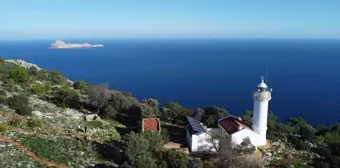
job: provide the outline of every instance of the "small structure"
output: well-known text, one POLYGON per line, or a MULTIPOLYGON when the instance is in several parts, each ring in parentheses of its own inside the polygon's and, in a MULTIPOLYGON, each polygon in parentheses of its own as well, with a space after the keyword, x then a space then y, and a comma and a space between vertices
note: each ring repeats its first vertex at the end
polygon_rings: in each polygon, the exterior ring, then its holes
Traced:
POLYGON ((188 146, 191 152, 207 152, 216 151, 214 148, 214 147, 211 140, 212 140, 211 134, 213 131, 213 129, 209 128, 204 128, 203 124, 199 121, 191 117, 187 116, 188 124, 186 127, 186 137, 188 146))
POLYGON ((251 142, 254 146, 258 146, 260 140, 260 136, 244 123, 243 122, 241 119, 241 118, 230 115, 224 118, 220 119, 219 118, 218 125, 222 134, 225 134, 230 137, 233 144, 235 145, 239 145, 245 140, 243 139, 249 138, 251 142))
POLYGON ((159 118, 145 118, 143 119, 142 120, 142 132, 147 131, 157 132, 160 133, 161 131, 161 127, 159 118))

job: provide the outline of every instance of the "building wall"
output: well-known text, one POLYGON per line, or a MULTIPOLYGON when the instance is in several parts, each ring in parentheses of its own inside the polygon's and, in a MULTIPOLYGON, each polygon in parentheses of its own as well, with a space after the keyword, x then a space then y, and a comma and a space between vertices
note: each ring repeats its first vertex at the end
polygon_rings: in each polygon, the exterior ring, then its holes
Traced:
POLYGON ((247 128, 232 134, 232 142, 236 144, 237 145, 241 144, 243 142, 244 138, 249 137, 249 138, 251 142, 254 146, 261 146, 266 144, 266 140, 264 144, 263 145, 262 137, 260 135, 253 131, 247 128))
POLYGON ((254 131, 261 135, 263 140, 267 139, 266 138, 267 125, 268 109, 268 101, 259 101, 255 100, 254 102, 253 117, 253 123, 252 127, 254 131))
POLYGON ((212 142, 211 137, 210 135, 204 132, 195 134, 194 133, 191 137, 188 131, 187 129, 187 135, 186 137, 188 142, 188 146, 191 150, 193 152, 197 152, 212 151, 216 151, 213 146, 212 142))
POLYGON ((209 134, 205 133, 199 133, 201 134, 197 135, 197 150, 202 151, 213 151, 215 150, 212 143, 212 138, 209 134))
POLYGON ((187 144, 190 150, 192 150, 192 139, 188 130, 187 128, 186 130, 186 136, 187 144))

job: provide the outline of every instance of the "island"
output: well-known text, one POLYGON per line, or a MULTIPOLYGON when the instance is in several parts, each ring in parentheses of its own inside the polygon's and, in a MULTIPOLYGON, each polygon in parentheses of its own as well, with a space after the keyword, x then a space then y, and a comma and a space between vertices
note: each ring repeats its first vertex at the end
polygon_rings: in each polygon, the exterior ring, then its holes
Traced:
POLYGON ((59 40, 54 41, 52 44, 51 44, 49 48, 57 49, 66 48, 91 48, 104 47, 104 45, 100 44, 91 44, 87 43, 79 44, 66 43, 66 42, 59 40))

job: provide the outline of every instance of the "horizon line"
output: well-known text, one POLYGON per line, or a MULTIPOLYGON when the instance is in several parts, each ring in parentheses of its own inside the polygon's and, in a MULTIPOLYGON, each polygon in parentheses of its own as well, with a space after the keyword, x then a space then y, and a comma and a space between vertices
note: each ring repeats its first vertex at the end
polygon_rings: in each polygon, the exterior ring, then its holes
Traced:
POLYGON ((248 40, 264 40, 268 39, 268 40, 272 39, 285 40, 340 40, 340 37, 202 37, 198 36, 196 37, 63 37, 59 38, 47 37, 39 37, 33 38, 35 37, 29 38, 0 38, 0 41, 30 41, 49 40, 53 40, 51 41, 59 40, 63 41, 70 40, 78 40, 82 39, 95 40, 102 40, 100 39, 107 40, 197 40, 248 40))

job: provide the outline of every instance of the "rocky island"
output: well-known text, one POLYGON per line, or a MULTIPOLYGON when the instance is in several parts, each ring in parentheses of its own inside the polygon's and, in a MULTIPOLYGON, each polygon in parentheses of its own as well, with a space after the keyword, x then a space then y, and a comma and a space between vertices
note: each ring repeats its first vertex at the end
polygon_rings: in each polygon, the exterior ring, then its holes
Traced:
POLYGON ((100 44, 91 44, 87 43, 79 44, 66 43, 60 40, 57 40, 55 41, 51 44, 49 48, 54 48, 58 49, 63 48, 89 48, 100 47, 104 47, 104 45, 100 44))

